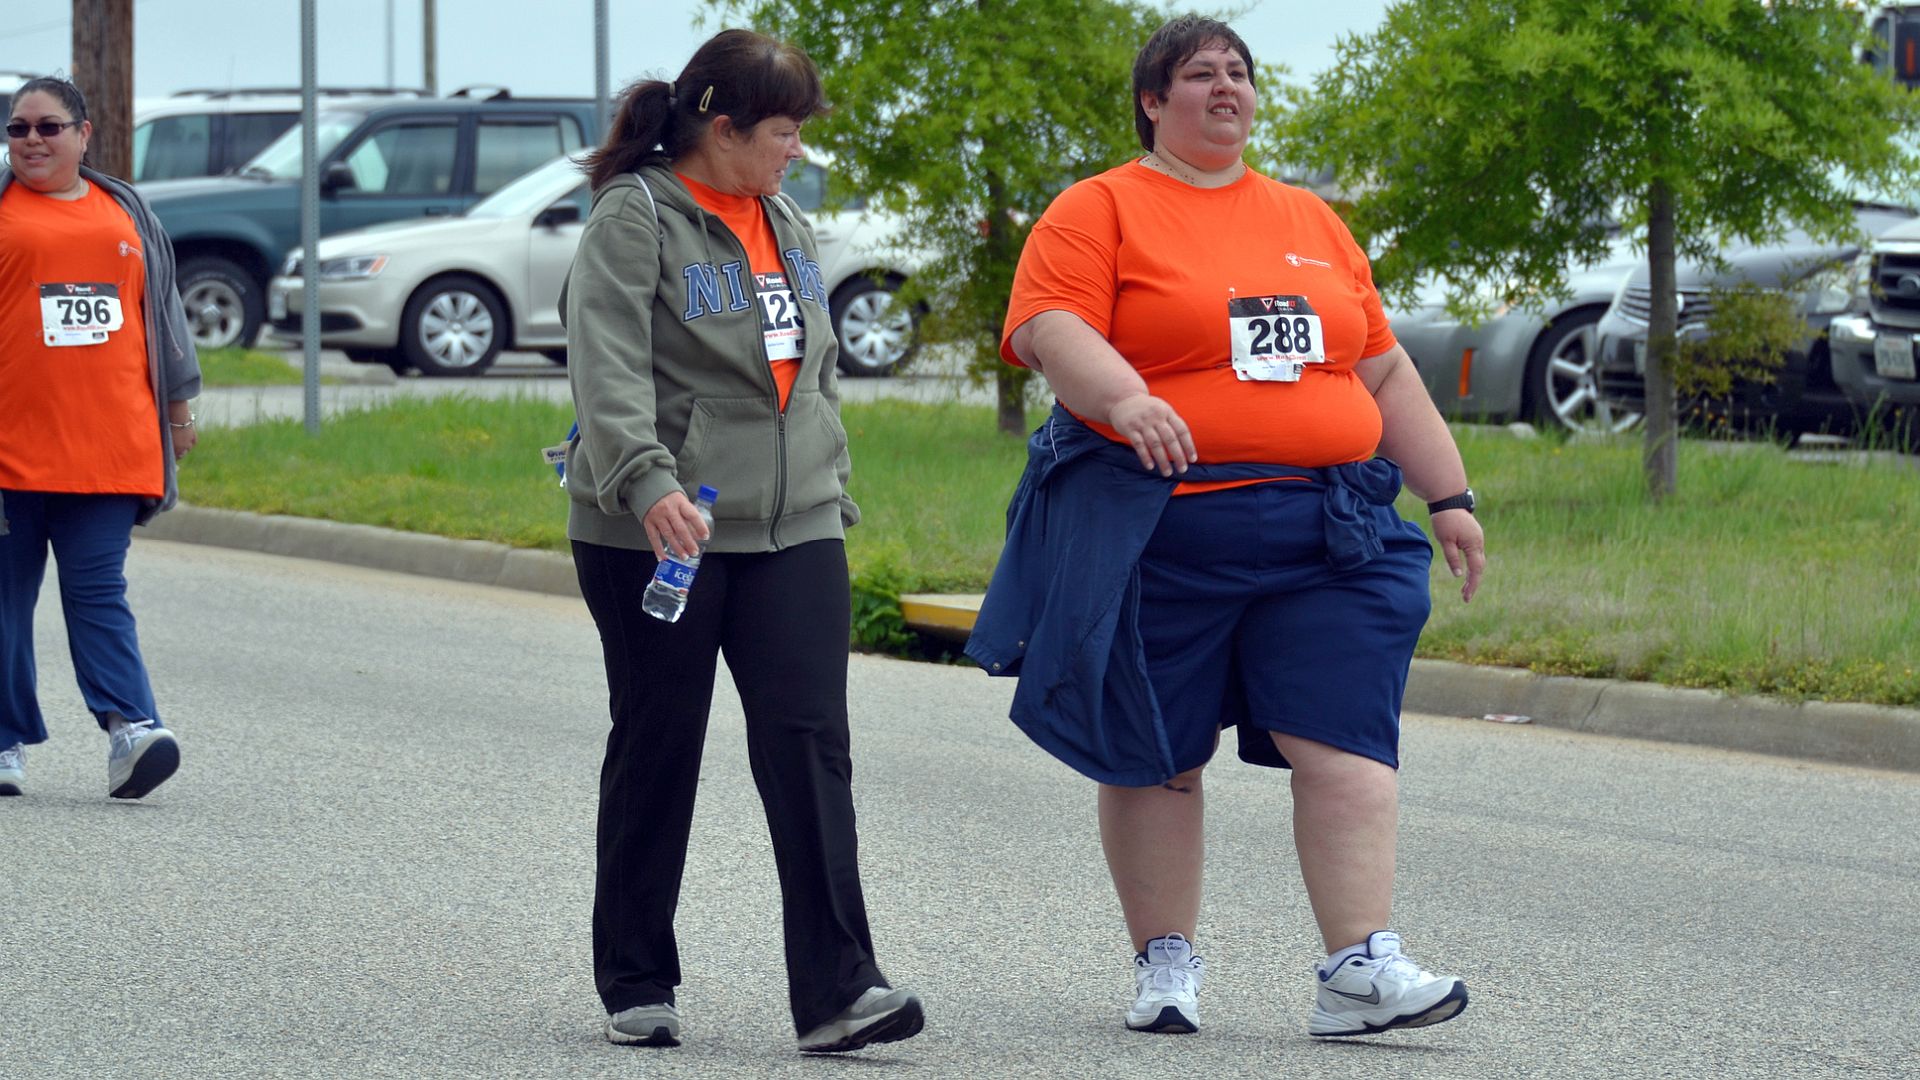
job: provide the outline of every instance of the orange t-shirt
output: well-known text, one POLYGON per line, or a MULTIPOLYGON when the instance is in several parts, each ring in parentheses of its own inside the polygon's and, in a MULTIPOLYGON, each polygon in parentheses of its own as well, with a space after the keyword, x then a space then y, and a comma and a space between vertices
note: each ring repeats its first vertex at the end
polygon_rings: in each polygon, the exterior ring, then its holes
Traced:
POLYGON ((165 482, 158 412, 150 377, 143 308, 146 269, 140 239, 131 218, 109 194, 94 184, 79 200, 58 200, 14 183, 0 200, 0 418, 0 489, 161 497, 165 482))
POLYGON ((759 197, 726 194, 681 174, 676 174, 702 208, 722 220, 743 246, 747 255, 751 286, 761 319, 762 338, 779 395, 780 406, 783 411, 798 376, 805 347, 806 333, 797 300, 788 282, 776 239, 759 197))
MULTIPOLYGON (((1027 239, 1017 270, 1001 345, 1003 359, 1019 365, 1009 342, 1015 330, 1038 313, 1057 309, 1076 315, 1105 337, 1144 379, 1151 393, 1166 400, 1188 423, 1200 461, 1273 463, 1313 467, 1365 460, 1375 452, 1382 432, 1378 406, 1353 369, 1356 361, 1386 352, 1396 344, 1371 281, 1370 263, 1338 216, 1319 197, 1251 171, 1223 188, 1199 189, 1151 170, 1135 161, 1077 183, 1055 199, 1027 239), (1233 315, 1247 315, 1250 304, 1317 316, 1314 351, 1325 360, 1305 363, 1299 381, 1244 381, 1235 373, 1229 303, 1237 299, 1233 315)), ((1278 330, 1289 341, 1295 324, 1304 332, 1310 324, 1289 317, 1278 330)), ((1109 438, 1124 442, 1110 425, 1089 423, 1109 438)), ((1272 341, 1254 327, 1252 349, 1272 341)))

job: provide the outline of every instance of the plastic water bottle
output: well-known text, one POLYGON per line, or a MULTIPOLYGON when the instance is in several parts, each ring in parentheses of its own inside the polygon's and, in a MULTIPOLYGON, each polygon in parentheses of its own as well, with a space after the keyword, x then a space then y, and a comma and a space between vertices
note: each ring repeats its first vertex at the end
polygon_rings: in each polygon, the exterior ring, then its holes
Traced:
POLYGON ((710 486, 701 485, 697 492, 696 508, 708 531, 708 539, 703 539, 693 553, 685 556, 673 555, 670 548, 667 557, 659 562, 655 573, 644 594, 642 607, 647 614, 670 623, 676 622, 684 612, 699 564, 713 529, 713 508, 718 492, 710 486))

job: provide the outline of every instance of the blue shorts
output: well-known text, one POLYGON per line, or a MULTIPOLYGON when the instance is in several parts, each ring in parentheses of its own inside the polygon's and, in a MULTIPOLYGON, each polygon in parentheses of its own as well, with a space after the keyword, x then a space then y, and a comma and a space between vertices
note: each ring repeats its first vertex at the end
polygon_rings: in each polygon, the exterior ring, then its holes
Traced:
POLYGON ((1413 650, 1431 609, 1429 575, 1433 553, 1425 533, 1388 506, 1370 507, 1386 551, 1358 568, 1338 572, 1327 565, 1320 483, 1284 480, 1171 498, 1139 562, 1141 585, 1139 619, 1149 677, 1164 718, 1175 767, 1182 772, 1204 764, 1212 757, 1220 727, 1238 725, 1241 758, 1255 764, 1288 767, 1267 731, 1298 736, 1398 767, 1399 712, 1413 650))

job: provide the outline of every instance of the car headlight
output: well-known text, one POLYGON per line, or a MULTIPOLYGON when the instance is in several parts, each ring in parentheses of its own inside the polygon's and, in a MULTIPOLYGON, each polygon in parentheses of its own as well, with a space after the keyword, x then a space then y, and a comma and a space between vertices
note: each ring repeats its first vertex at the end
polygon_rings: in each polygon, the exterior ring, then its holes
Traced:
POLYGON ((318 265, 318 280, 323 281, 341 281, 370 279, 378 275, 388 262, 388 257, 383 255, 367 255, 321 260, 318 265))
POLYGON ((281 271, 282 276, 295 277, 300 275, 303 259, 300 249, 290 252, 283 264, 281 271))
POLYGON ((1856 273, 1854 264, 1839 264, 1822 269, 1802 280, 1801 287, 1801 307, 1805 313, 1817 315, 1829 315, 1843 313, 1853 305, 1856 287, 1856 273))

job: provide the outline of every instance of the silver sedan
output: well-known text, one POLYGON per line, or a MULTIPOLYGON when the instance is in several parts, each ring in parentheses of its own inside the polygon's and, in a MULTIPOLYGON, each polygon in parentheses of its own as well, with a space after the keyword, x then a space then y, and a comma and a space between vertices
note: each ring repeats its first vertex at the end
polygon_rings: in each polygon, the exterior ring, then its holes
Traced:
MULTIPOLYGON (((556 306, 591 204, 586 182, 575 160, 561 157, 507 185, 457 218, 389 223, 327 237, 317 246, 317 272, 322 344, 344 350, 351 359, 434 376, 481 375, 505 348, 542 352, 557 363, 566 363, 566 337, 556 306)), ((893 298, 918 261, 894 241, 898 228, 889 218, 856 205, 835 213, 819 210, 826 176, 816 163, 800 163, 786 185, 814 222, 844 372, 859 375, 885 374, 911 355, 917 342, 917 314, 893 298)), ((296 249, 268 288, 269 323, 276 336, 297 339, 301 332, 306 258, 296 249)))
POLYGON ((1620 430, 1638 417, 1616 416, 1598 396, 1595 366, 1597 356, 1595 327, 1622 282, 1640 262, 1623 246, 1599 264, 1568 268, 1569 295, 1563 299, 1531 305, 1498 308, 1477 322, 1459 320, 1447 313, 1443 291, 1436 287, 1423 288, 1416 305, 1387 313, 1395 335, 1414 360, 1435 403, 1445 416, 1474 420, 1521 420, 1568 430, 1620 430))

